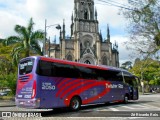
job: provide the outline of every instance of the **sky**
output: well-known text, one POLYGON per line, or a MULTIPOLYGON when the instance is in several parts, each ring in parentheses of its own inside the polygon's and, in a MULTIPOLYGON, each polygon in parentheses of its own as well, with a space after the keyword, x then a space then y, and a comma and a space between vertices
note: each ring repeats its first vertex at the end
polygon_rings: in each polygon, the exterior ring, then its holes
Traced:
MULTIPOLYGON (((47 26, 52 25, 58 24, 62 25, 63 23, 63 19, 65 20, 66 30, 66 35, 70 35, 71 16, 73 12, 74 4, 74 0, 0 0, 0 38, 7 38, 8 36, 15 35, 14 28, 14 26, 18 24, 19 25, 25 26, 27 25, 30 18, 32 17, 35 24, 34 28, 36 29, 34 30, 44 30, 45 28, 45 18, 47 21, 47 26)), ((126 22, 122 15, 119 14, 120 10, 120 8, 113 6, 109 5, 105 5, 101 2, 97 0, 94 0, 96 9, 98 13, 99 29, 102 32, 103 38, 106 38, 107 26, 108 23, 110 28, 111 42, 113 43, 117 42, 119 46, 119 56, 120 62, 121 64, 128 60, 133 61, 133 59, 129 57, 130 51, 126 50, 126 47, 124 46, 124 42, 128 40, 129 40, 129 38, 125 28, 126 22)), ((60 32, 53 27, 51 27, 47 29, 47 37, 51 36, 51 42, 52 40, 53 42, 55 34, 56 35, 58 39, 59 33, 60 32)), ((113 1, 117 1, 117 2, 126 4, 128 0, 110 0, 113 1)), ((58 40, 57 38, 57 42, 58 44, 58 40)), ((108 0, 103 0, 106 1, 108 0)))

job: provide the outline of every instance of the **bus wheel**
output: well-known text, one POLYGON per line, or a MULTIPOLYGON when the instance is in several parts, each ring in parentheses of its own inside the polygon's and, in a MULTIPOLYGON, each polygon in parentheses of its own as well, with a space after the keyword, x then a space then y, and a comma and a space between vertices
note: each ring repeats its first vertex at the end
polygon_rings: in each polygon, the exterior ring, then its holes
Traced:
POLYGON ((77 97, 73 97, 70 102, 70 109, 73 111, 78 111, 81 105, 80 99, 77 97))
POLYGON ((127 104, 128 102, 128 96, 126 94, 124 98, 124 103, 127 104))

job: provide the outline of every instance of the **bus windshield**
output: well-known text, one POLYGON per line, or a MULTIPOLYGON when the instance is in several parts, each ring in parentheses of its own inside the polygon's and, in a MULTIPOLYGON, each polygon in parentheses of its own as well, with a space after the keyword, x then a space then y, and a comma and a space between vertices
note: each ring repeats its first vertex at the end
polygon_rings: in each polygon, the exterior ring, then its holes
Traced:
POLYGON ((34 59, 28 59, 24 61, 22 61, 20 62, 19 67, 19 74, 22 75, 27 74, 31 72, 32 72, 33 65, 34 63, 34 59))

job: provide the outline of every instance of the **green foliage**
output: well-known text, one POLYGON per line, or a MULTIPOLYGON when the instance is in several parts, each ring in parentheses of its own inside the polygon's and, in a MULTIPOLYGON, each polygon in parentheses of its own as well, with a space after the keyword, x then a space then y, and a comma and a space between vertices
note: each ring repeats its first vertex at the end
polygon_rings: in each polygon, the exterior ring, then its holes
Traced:
POLYGON ((7 88, 11 90, 11 95, 15 95, 16 89, 16 82, 17 76, 16 78, 17 74, 18 73, 9 73, 11 74, 6 74, 2 76, 1 74, 0 79, 1 84, 0 85, 0 89, 4 89, 7 88))
POLYGON ((160 9, 159 4, 160 6, 160 1, 158 0, 139 0, 135 2, 129 2, 130 5, 133 10, 124 10, 123 13, 124 17, 128 20, 128 26, 126 27, 130 36, 130 41, 127 41, 126 44, 128 49, 130 49, 135 50, 138 54, 142 54, 148 56, 149 56, 156 53, 159 49, 160 51, 160 27, 159 29, 160 23, 160 18, 159 20, 160 14, 160 9))
POLYGON ((0 45, 0 59, 4 59, 11 60, 12 58, 11 59, 11 54, 10 54, 12 50, 11 51, 12 46, 4 46, 1 42, 0 45))
POLYGON ((12 58, 10 53, 11 53, 12 46, 5 46, 1 44, 3 43, 0 43, 0 89, 4 89, 7 88, 11 89, 11 95, 14 95, 15 93, 16 80, 17 72, 17 66, 15 67, 12 63, 12 58))
POLYGON ((141 80, 145 81, 145 82, 150 84, 151 85, 160 85, 160 62, 155 60, 149 59, 145 59, 147 60, 141 60, 137 62, 136 61, 132 69, 130 69, 130 73, 131 72, 140 78, 141 78, 141 80))
POLYGON ((34 23, 31 17, 27 26, 27 27, 22 26, 20 25, 16 25, 14 31, 15 29, 15 32, 19 35, 15 36, 9 36, 4 42, 5 45, 14 45, 12 51, 12 56, 13 62, 16 66, 18 63, 19 59, 24 58, 22 57, 27 57, 33 54, 37 54, 41 55, 43 54, 41 50, 41 48, 38 42, 38 41, 43 39, 44 37, 44 32, 39 30, 35 31, 34 32, 33 25, 34 27, 34 23))
POLYGON ((17 74, 16 73, 14 74, 13 73, 6 75, 6 77, 5 81, 7 81, 7 83, 6 85, 8 86, 5 86, 11 90, 11 94, 14 95, 15 95, 16 91, 16 86, 17 74))
POLYGON ((44 38, 44 32, 40 31, 41 30, 35 31, 33 30, 34 23, 31 17, 27 26, 27 27, 22 26, 18 25, 15 26, 15 29, 14 29, 17 34, 17 36, 10 36, 4 40, 5 39, 0 39, 0 89, 8 88, 11 89, 11 94, 14 95, 15 95, 16 88, 17 70, 17 66, 19 59, 30 56, 30 55, 37 54, 42 55, 41 48, 38 42, 44 38))

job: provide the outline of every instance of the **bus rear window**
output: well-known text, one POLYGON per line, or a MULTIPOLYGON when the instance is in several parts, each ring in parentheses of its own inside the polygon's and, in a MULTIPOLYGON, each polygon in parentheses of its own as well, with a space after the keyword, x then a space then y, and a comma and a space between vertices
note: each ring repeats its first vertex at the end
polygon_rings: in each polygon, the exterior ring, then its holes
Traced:
POLYGON ((32 72, 33 65, 34 63, 34 59, 27 59, 27 60, 20 62, 19 67, 19 74, 21 75, 28 74, 28 73, 32 72))

